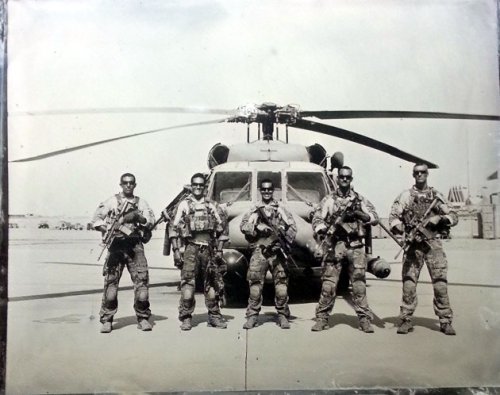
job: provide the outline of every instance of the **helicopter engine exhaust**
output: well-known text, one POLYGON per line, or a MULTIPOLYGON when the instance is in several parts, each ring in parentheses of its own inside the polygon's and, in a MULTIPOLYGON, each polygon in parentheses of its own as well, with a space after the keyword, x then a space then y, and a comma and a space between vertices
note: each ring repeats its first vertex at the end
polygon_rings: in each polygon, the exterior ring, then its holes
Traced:
POLYGON ((344 156, 342 152, 337 151, 331 156, 330 163, 330 171, 334 171, 332 170, 336 168, 339 169, 344 165, 344 156))

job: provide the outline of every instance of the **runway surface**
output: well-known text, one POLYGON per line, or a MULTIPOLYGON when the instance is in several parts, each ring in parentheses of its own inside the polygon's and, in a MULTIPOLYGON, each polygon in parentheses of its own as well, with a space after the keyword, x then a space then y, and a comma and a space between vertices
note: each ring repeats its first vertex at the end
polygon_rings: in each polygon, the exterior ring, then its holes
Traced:
MULTIPOLYGON (((10 394, 230 390, 296 390, 307 389, 433 387, 475 387, 500 386, 500 241, 455 239, 444 243, 449 262, 449 290, 458 336, 446 336, 441 333, 432 306, 432 289, 427 272, 423 269, 418 289, 419 304, 415 316, 415 332, 397 336, 395 327, 401 298, 400 263, 392 264, 392 274, 382 281, 368 274, 368 300, 375 315, 375 334, 365 334, 357 329, 357 320, 347 295, 337 300, 328 330, 316 334, 310 331, 318 294, 296 293, 289 303, 293 317, 291 330, 282 330, 275 323, 276 316, 270 297, 266 302, 260 317, 261 325, 249 331, 243 330, 245 308, 238 304, 222 309, 229 328, 220 330, 206 326, 207 315, 202 295, 198 295, 193 328, 189 333, 180 331, 177 315, 179 273, 170 259, 161 255, 161 240, 154 238, 145 248, 150 267, 150 297, 154 326, 150 333, 137 330, 133 307, 133 292, 128 274, 124 272, 119 297, 119 309, 111 334, 100 334, 99 314, 102 286, 102 264, 96 261, 99 252, 97 232, 23 229, 12 229, 10 234, 7 375, 6 393, 10 394)), ((374 252, 392 262, 398 250, 391 240, 374 240, 374 252)))

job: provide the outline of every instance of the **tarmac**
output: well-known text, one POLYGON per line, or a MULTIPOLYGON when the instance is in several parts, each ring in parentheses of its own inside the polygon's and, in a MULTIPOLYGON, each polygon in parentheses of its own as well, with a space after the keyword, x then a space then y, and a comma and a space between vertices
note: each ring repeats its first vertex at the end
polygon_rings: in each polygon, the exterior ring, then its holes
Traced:
MULTIPOLYGON (((128 274, 124 271, 119 296, 119 308, 112 334, 100 334, 99 314, 102 288, 102 262, 97 262, 99 237, 98 232, 21 229, 10 230, 7 366, 6 394, 61 393, 128 393, 194 391, 308 390, 408 388, 499 387, 500 380, 500 240, 454 239, 444 243, 449 262, 449 291, 457 337, 441 334, 432 306, 432 289, 427 271, 423 269, 418 288, 419 303, 414 319, 415 331, 407 335, 398 335, 395 328, 401 296, 401 262, 393 262, 391 276, 383 280, 367 275, 368 299, 375 316, 375 334, 366 334, 358 330, 358 322, 347 295, 338 298, 330 322, 330 330, 311 333, 318 294, 305 292, 291 298, 292 325, 290 330, 282 330, 275 323, 276 317, 271 298, 266 298, 258 327, 248 331, 242 329, 245 313, 244 302, 222 309, 229 326, 224 330, 206 327, 207 316, 202 295, 198 293, 193 330, 181 332, 177 318, 179 272, 168 257, 161 256, 161 239, 153 238, 146 248, 150 271, 150 295, 153 329, 150 333, 137 330, 133 306, 133 292, 128 274)), ((391 239, 374 240, 374 251, 389 261, 393 261, 398 249, 391 239)))

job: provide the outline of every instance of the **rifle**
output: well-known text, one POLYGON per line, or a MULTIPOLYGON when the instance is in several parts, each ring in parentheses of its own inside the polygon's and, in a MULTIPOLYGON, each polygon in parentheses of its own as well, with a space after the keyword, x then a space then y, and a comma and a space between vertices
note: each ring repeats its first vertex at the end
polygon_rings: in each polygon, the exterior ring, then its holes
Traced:
POLYGON ((297 269, 298 266, 290 254, 291 247, 287 240, 285 235, 283 231, 274 225, 266 215, 264 211, 262 206, 257 208, 257 212, 263 223, 269 227, 278 240, 278 250, 284 259, 285 259, 286 271, 288 271, 288 262, 291 262, 297 269))
POLYGON ((169 231, 169 224, 173 217, 175 212, 175 209, 181 201, 187 197, 191 193, 190 186, 184 186, 182 190, 166 207, 161 213, 159 218, 153 225, 151 231, 155 229, 158 224, 165 222, 166 224, 165 229, 163 249, 163 256, 169 256, 171 251, 171 247, 169 231))
POLYGON ((327 235, 328 236, 334 236, 337 231, 339 226, 341 226, 345 223, 346 216, 349 210, 352 209, 357 199, 353 199, 348 202, 346 206, 342 211, 335 219, 332 223, 327 229, 325 236, 321 242, 319 249, 320 251, 324 251, 323 250, 324 245, 328 239, 327 235))
POLYGON ((127 211, 129 207, 132 203, 127 200, 123 204, 118 213, 113 219, 110 227, 107 231, 105 235, 101 244, 103 248, 97 260, 99 261, 101 257, 105 250, 110 248, 110 247, 117 235, 117 231, 120 231, 128 236, 130 234, 130 230, 122 225, 120 221, 121 219, 127 211))
POLYGON ((416 241, 425 241, 425 242, 433 236, 433 233, 426 228, 429 222, 430 218, 430 214, 432 210, 441 199, 436 196, 423 215, 419 220, 414 217, 408 225, 412 229, 405 238, 404 244, 398 252, 394 259, 397 259, 402 251, 407 252, 410 246, 416 241))

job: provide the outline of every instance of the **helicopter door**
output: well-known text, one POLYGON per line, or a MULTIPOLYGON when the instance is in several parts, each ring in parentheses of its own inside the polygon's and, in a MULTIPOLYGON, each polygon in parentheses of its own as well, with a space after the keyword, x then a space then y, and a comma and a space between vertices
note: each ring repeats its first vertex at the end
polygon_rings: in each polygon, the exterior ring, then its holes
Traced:
MULTIPOLYGON (((261 181, 265 179, 269 179, 272 181, 274 188, 274 199, 278 201, 282 201, 282 181, 281 172, 259 171, 257 175, 257 189, 259 188, 261 181)), ((257 200, 261 199, 259 194, 258 194, 257 200)))

